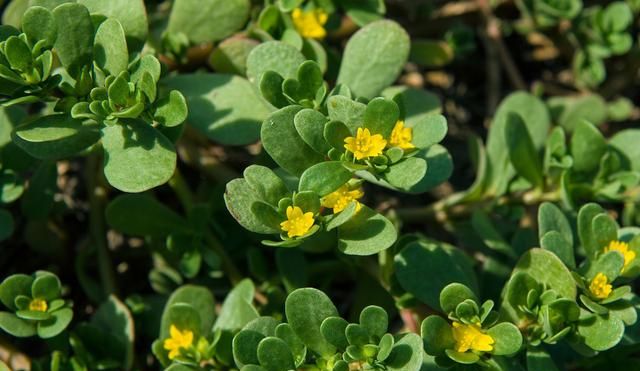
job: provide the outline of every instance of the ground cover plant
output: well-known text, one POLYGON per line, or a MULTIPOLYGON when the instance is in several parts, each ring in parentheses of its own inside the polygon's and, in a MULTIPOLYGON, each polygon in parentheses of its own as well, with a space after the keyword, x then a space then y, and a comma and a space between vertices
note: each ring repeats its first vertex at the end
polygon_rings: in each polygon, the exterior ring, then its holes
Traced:
POLYGON ((639 1, 535 0, 471 0, 449 1, 395 0, 0 0, 0 370, 342 371, 525 370, 634 370, 640 362, 640 300, 637 295, 640 267, 640 112, 635 105, 640 64, 639 1))

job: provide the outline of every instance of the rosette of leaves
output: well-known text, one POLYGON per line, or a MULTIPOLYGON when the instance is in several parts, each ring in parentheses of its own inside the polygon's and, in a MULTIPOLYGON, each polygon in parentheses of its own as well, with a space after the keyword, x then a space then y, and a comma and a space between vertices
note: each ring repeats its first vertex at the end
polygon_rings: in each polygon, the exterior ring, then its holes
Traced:
POLYGON ((0 312, 0 328, 11 335, 18 337, 26 337, 37 336, 44 339, 54 337, 66 329, 73 317, 73 312, 71 308, 71 303, 61 298, 61 284, 57 276, 49 272, 39 271, 31 275, 17 274, 7 277, 0 285, 0 301, 8 311, 0 312))
POLYGON ((522 345, 522 336, 518 328, 510 322, 499 322, 497 312, 493 311, 494 301, 488 300, 480 305, 474 293, 463 284, 453 283, 446 286, 440 294, 440 306, 452 323, 437 315, 428 316, 422 323, 421 332, 426 353, 435 357, 436 363, 444 367, 452 367, 457 364, 475 364, 486 366, 491 357, 512 355, 519 351, 522 345), (478 346, 468 343, 472 337, 474 344, 480 336, 490 343, 490 349, 478 350, 478 346), (472 333, 460 335, 456 333, 456 326, 472 333))
POLYGON ((377 369, 396 370, 410 370, 419 368, 422 362, 421 339, 415 334, 393 335, 386 333, 388 321, 387 314, 382 308, 374 306, 367 307, 361 312, 359 324, 349 323, 340 317, 337 310, 329 298, 321 291, 311 288, 302 288, 294 291, 287 297, 285 308, 287 323, 281 323, 272 317, 262 317, 248 324, 235 337, 233 343, 234 359, 241 370, 263 370, 286 371, 293 369, 336 371, 377 369))
POLYGON ((57 26, 52 12, 42 7, 30 7, 24 14, 22 20, 22 33, 14 27, 7 25, 0 26, 0 97, 4 106, 50 99, 49 95, 61 81, 61 76, 53 74, 54 58, 51 50, 57 38, 57 26))
MULTIPOLYGON (((333 161, 342 163, 344 169, 340 172, 350 171, 371 182, 393 189, 410 193, 422 193, 438 184, 448 177, 450 169, 446 149, 435 145, 443 139, 447 129, 446 120, 441 115, 427 115, 420 121, 407 124, 412 133, 410 145, 404 148, 389 144, 378 154, 358 159, 345 146, 347 138, 358 140, 360 133, 365 131, 372 136, 379 136, 385 141, 389 142, 394 129, 401 119, 399 106, 394 101, 384 98, 375 98, 367 104, 361 103, 343 95, 332 95, 327 100, 327 116, 310 108, 304 109, 299 106, 288 106, 273 113, 262 126, 261 136, 264 148, 281 167, 294 175, 299 176, 309 167, 321 162, 327 157, 333 161), (430 165, 434 167, 429 173, 428 169, 430 165)), ((343 93, 349 95, 348 89, 341 89, 343 93)))
POLYGON ((396 241, 397 231, 390 221, 366 206, 353 201, 343 210, 333 215, 321 206, 321 198, 331 193, 351 181, 351 172, 344 168, 339 161, 320 162, 304 171, 294 188, 290 189, 282 178, 270 169, 262 166, 252 165, 245 169, 243 178, 233 180, 227 184, 224 197, 227 208, 233 217, 245 228, 258 234, 280 234, 282 241, 262 241, 267 245, 288 247, 297 246, 312 251, 324 250, 329 246, 336 244, 343 253, 351 255, 371 255, 389 247, 396 241), (299 208, 300 212, 313 214, 313 224, 309 226, 303 235, 291 237, 283 228, 282 223, 288 220, 287 209, 299 208))
POLYGON ((97 17, 99 22, 94 31, 91 15, 85 6, 75 3, 58 5, 52 12, 58 29, 58 39, 53 46, 65 70, 65 79, 59 87, 67 95, 55 105, 58 112, 34 118, 18 127, 13 134, 13 141, 29 154, 39 159, 57 159, 69 157, 89 150, 99 142, 105 152, 104 171, 107 181, 116 188, 128 192, 140 192, 164 183, 172 176, 175 168, 176 156, 173 144, 162 132, 169 134, 169 129, 183 122, 187 115, 185 99, 178 91, 172 91, 164 97, 157 92, 157 82, 160 76, 160 63, 152 56, 137 57, 130 65, 126 31, 116 18, 97 17))
POLYGON ((235 334, 249 323, 257 319, 259 315, 252 303, 255 293, 254 285, 248 278, 238 283, 227 295, 217 315, 213 296, 207 287, 191 285, 184 285, 173 292, 166 304, 162 315, 159 338, 152 345, 153 353, 164 367, 173 367, 177 369, 200 370, 200 364, 211 363, 224 367, 234 367, 234 362, 232 350, 232 341, 235 334), (182 338, 176 339, 176 329, 182 338), (170 340, 180 340, 177 345, 170 340))
POLYGON ((625 54, 630 50, 633 42, 632 36, 628 30, 633 21, 633 12, 627 3, 620 1, 609 3, 606 7, 597 6, 589 7, 578 23, 578 37, 582 40, 585 47, 574 55, 574 70, 578 80, 589 87, 594 87, 603 82, 606 76, 606 69, 604 63, 604 59, 614 56, 625 54))
POLYGON ((548 27, 556 24, 562 20, 569 20, 574 18, 581 12, 583 5, 582 0, 533 0, 531 3, 534 17, 537 24, 542 27, 548 27))

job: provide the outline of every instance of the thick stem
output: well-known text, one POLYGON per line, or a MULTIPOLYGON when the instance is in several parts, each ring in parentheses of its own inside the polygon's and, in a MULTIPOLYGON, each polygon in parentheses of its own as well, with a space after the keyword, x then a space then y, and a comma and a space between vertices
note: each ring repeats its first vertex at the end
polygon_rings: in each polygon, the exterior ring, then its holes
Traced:
POLYGON ((107 201, 107 188, 104 182, 101 163, 102 157, 99 152, 88 156, 87 163, 86 175, 90 207, 89 216, 91 240, 96 250, 98 261, 98 271, 106 296, 117 293, 117 289, 113 265, 109 251, 106 237, 105 218, 104 214, 107 201))

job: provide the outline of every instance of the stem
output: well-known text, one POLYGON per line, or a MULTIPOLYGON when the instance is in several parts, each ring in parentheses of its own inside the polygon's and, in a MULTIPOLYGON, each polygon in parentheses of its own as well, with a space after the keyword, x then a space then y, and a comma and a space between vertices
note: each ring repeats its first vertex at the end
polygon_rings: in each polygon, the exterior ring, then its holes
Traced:
POLYGON ((95 247, 98 259, 98 271, 106 296, 116 293, 117 289, 113 266, 107 244, 104 213, 107 201, 107 189, 104 184, 101 163, 101 154, 91 154, 87 160, 87 170, 86 175, 90 206, 89 217, 91 239, 95 247))
POLYGON ((169 186, 173 189, 180 201, 185 211, 190 210, 193 205, 193 195, 182 175, 177 167, 172 177, 168 182, 169 186))
POLYGON ((485 208, 491 205, 504 205, 516 203, 520 203, 526 205, 533 205, 547 201, 556 201, 560 199, 560 195, 558 191, 544 193, 539 190, 535 189, 527 192, 503 196, 497 198, 487 197, 467 203, 458 203, 456 200, 460 198, 460 193, 455 193, 446 198, 423 207, 413 208, 397 209, 396 213, 400 219, 410 222, 419 221, 425 219, 433 219, 443 223, 450 220, 471 214, 474 210, 485 208))

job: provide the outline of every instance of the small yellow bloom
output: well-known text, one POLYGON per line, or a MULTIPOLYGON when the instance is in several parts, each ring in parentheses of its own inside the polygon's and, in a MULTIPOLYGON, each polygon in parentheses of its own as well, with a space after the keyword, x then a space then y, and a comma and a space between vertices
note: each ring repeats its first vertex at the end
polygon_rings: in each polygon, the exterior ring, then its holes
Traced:
POLYGON ((349 185, 345 184, 330 194, 322 198, 321 203, 323 207, 329 208, 333 209, 334 214, 338 213, 345 209, 352 201, 356 201, 356 211, 360 211, 361 205, 357 200, 361 198, 364 194, 360 186, 354 189, 350 189, 349 185))
POLYGON ((483 333, 480 326, 473 324, 465 324, 457 322, 453 322, 453 336, 456 342, 455 349, 458 352, 463 353, 469 350, 476 351, 487 352, 493 350, 494 339, 489 335, 483 333))
POLYGON ((398 120, 393 129, 391 135, 389 142, 389 147, 398 147, 404 150, 416 148, 411 142, 412 140, 412 128, 404 126, 404 122, 402 120, 398 120))
POLYGON ((608 283, 608 278, 602 273, 598 273, 593 279, 589 285, 589 289, 594 296, 599 299, 604 299, 608 298, 612 291, 612 285, 608 283))
POLYGON ((311 228, 314 224, 314 220, 313 213, 311 212, 304 213, 300 207, 296 206, 288 206, 286 212, 287 220, 280 223, 281 229, 287 233, 289 238, 306 235, 311 228))
POLYGON ((355 137, 346 137, 344 148, 353 153, 356 159, 359 160, 370 157, 375 157, 381 155, 384 148, 385 148, 387 141, 379 134, 371 135, 370 131, 366 128, 358 128, 355 137))
POLYGON ((617 251, 621 253, 624 258, 624 265, 622 270, 624 271, 628 266, 636 257, 636 253, 630 250, 628 243, 621 241, 614 240, 610 242, 608 246, 605 247, 604 252, 606 253, 610 251, 617 251))
POLYGON ((321 9, 316 9, 305 11, 299 8, 295 8, 292 13, 292 18, 295 28, 303 37, 321 40, 326 36, 326 31, 324 27, 328 19, 328 14, 321 9))
POLYGON ((172 360, 176 357, 180 355, 180 349, 186 349, 192 346, 193 342, 193 332, 188 330, 181 331, 174 325, 170 325, 170 337, 164 340, 163 346, 165 350, 169 351, 168 357, 172 360))
POLYGON ((48 308, 48 305, 46 301, 42 299, 36 298, 35 298, 29 302, 29 310, 33 311, 46 312, 48 308))

